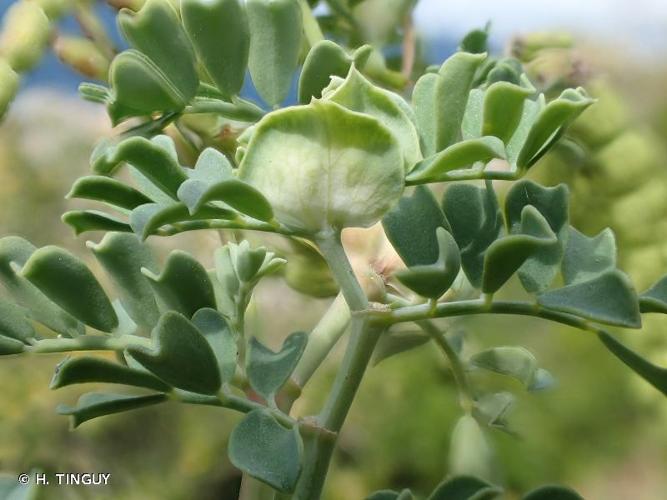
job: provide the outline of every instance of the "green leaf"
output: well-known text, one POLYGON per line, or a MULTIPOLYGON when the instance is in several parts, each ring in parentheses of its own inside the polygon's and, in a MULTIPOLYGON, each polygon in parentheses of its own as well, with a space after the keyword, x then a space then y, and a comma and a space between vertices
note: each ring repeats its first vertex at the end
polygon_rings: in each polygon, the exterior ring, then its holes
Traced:
POLYGON ((130 214, 130 225, 135 234, 143 240, 160 229, 164 225, 190 221, 199 221, 205 223, 212 219, 217 219, 230 220, 236 218, 237 213, 225 208, 204 206, 192 216, 184 203, 175 203, 166 205, 154 203, 139 206, 130 214))
POLYGON ((352 66, 345 80, 333 82, 331 86, 323 91, 323 98, 341 105, 346 108, 375 118, 390 130, 399 145, 404 157, 406 171, 422 158, 420 147, 420 139, 414 123, 406 110, 411 111, 407 103, 403 102, 401 97, 371 83, 352 66))
POLYGON ((460 253, 454 238, 444 228, 438 227, 436 233, 439 250, 438 260, 434 264, 416 266, 396 272, 394 276, 403 284, 421 296, 429 298, 436 299, 443 295, 451 286, 458 275, 461 266, 460 253))
POLYGON ((152 288, 147 278, 142 274, 141 269, 145 268, 153 270, 156 266, 152 255, 146 246, 142 244, 135 235, 122 233, 108 233, 98 245, 91 242, 86 243, 112 280, 119 294, 122 305, 134 322, 145 327, 153 327, 159 319, 159 314, 152 288))
POLYGON ((50 389, 56 389, 71 385, 85 383, 103 383, 120 384, 146 388, 164 392, 170 391, 171 387, 146 371, 139 370, 103 359, 95 357, 84 356, 84 357, 69 358, 58 364, 50 385, 50 389))
POLYGON ((274 352, 263 345, 255 337, 251 338, 248 349, 246 371, 250 384, 254 390, 268 402, 273 402, 276 393, 287 381, 303 353, 308 339, 307 334, 302 332, 295 332, 286 338, 280 351, 274 352))
POLYGON ((462 123, 462 140, 476 139, 482 136, 482 127, 484 115, 484 100, 485 94, 483 90, 479 89, 472 89, 469 95, 462 123))
POLYGON ((448 172, 469 167, 478 162, 486 163, 496 158, 505 159, 505 146, 499 138, 489 136, 476 139, 465 140, 452 145, 440 152, 418 163, 406 178, 408 182, 417 183, 436 182, 443 179, 448 172))
POLYGON ((475 477, 462 475, 445 480, 434 490, 428 498, 428 500, 491 500, 498 497, 502 494, 502 489, 494 486, 481 479, 475 477))
POLYGON ((549 485, 547 486, 543 486, 531 491, 521 498, 524 500, 584 500, 584 498, 578 494, 572 489, 560 486, 553 486, 549 485))
POLYGON ((435 109, 435 127, 436 133, 435 150, 440 151, 452 145, 460 139, 461 131, 461 125, 475 73, 480 65, 486 58, 486 54, 473 54, 465 52, 458 52, 445 61, 438 72, 439 77, 431 104, 435 109))
POLYGON ((21 276, 27 279, 51 300, 67 312, 84 323, 92 327, 105 332, 112 332, 118 325, 118 319, 109 299, 94 275, 83 262, 66 250, 53 246, 47 246, 34 251, 21 270, 21 276))
POLYGON ((422 151, 425 157, 429 157, 436 153, 437 117, 437 107, 435 103, 436 88, 440 80, 440 75, 433 73, 426 73, 418 79, 413 90, 412 97, 412 104, 415 114, 421 141, 422 151))
POLYGON ((412 492, 408 489, 403 489, 400 493, 392 490, 383 490, 377 491, 366 497, 366 500, 413 500, 414 498, 412 492))
POLYGON ((278 106, 288 95, 293 76, 297 68, 302 39, 302 13, 298 2, 291 0, 247 0, 246 7, 250 30, 249 67, 251 77, 255 87, 262 98, 271 106, 278 106))
POLYGON ((521 180, 513 185, 507 195, 505 203, 505 211, 508 228, 511 233, 521 232, 521 219, 524 208, 529 205, 535 207, 546 220, 557 239, 551 245, 545 246, 528 259, 519 271, 519 277, 524 288, 530 293, 541 292, 549 288, 559 271, 568 234, 567 228, 568 214, 568 188, 563 184, 551 188, 547 188, 528 180, 521 180))
POLYGON ((227 383, 231 382, 236 370, 238 352, 236 339, 226 320, 217 310, 208 308, 198 310, 192 318, 192 322, 207 340, 216 357, 222 382, 227 383))
POLYGON ((285 428, 266 410, 253 410, 235 427, 230 436, 228 452, 232 464, 244 472, 266 483, 278 491, 288 493, 293 492, 300 474, 302 465, 303 444, 297 428, 285 428))
POLYGON ((460 44, 460 50, 466 52, 478 54, 484 53, 488 51, 488 39, 490 26, 488 25, 483 29, 476 29, 472 30, 465 35, 460 44))
POLYGON ((222 383, 216 357, 209 343, 202 333, 189 321, 183 316, 177 312, 169 311, 164 314, 152 332, 153 347, 149 349, 144 347, 130 347, 127 351, 137 362, 165 382, 175 387, 188 391, 204 394, 214 394, 219 390, 222 383))
POLYGON ((47 297, 36 287, 26 279, 15 272, 14 267, 24 265, 36 249, 31 243, 20 237, 11 236, 0 239, 0 280, 11 297, 19 304, 26 308, 29 312, 29 317, 58 333, 68 337, 76 336, 84 332, 84 326, 72 316, 64 311, 47 297))
POLYGON ((377 345, 373 352, 373 366, 397 354, 408 351, 425 344, 432 339, 420 330, 411 331, 389 332, 381 336, 377 345))
POLYGON ((139 11, 135 13, 127 9, 123 9, 118 15, 117 19, 120 30, 131 46, 146 56, 169 84, 171 92, 177 95, 183 106, 194 97, 199 81, 195 68, 194 53, 176 12, 168 0, 148 0, 139 11))
POLYGON ((585 109, 591 105, 594 101, 588 97, 582 89, 565 89, 559 98, 547 104, 539 113, 527 136, 517 160, 517 165, 521 168, 529 168, 546 152, 560 135, 585 109))
POLYGON ((72 417, 72 426, 75 428, 87 421, 95 418, 136 409, 161 403, 167 400, 166 394, 153 394, 138 396, 133 396, 103 393, 88 393, 81 396, 78 401, 76 407, 71 407, 64 405, 59 405, 56 410, 59 415, 68 415, 72 417))
POLYGON ((257 126, 240 167, 239 178, 257 188, 269 201, 278 220, 289 227, 313 234, 336 228, 370 226, 379 220, 398 200, 403 190, 403 159, 397 143, 390 131, 374 118, 350 111, 332 102, 315 101, 307 106, 293 107, 271 113, 263 118, 257 126))
POLYGON ((273 217, 273 211, 271 205, 262 194, 252 186, 234 178, 221 181, 211 185, 194 179, 183 182, 178 191, 178 197, 188 208, 191 215, 197 213, 208 202, 221 201, 235 209, 249 216, 262 221, 270 221, 273 217))
POLYGON ((337 76, 343 79, 348 73, 352 64, 352 58, 337 44, 329 40, 321 40, 312 47, 308 53, 305 59, 299 80, 298 91, 298 99, 301 104, 308 104, 312 98, 321 98, 323 90, 329 85, 332 76, 337 76))
POLYGON ((63 222, 73 228, 76 235, 91 231, 105 231, 128 232, 132 232, 131 225, 120 219, 100 211, 92 210, 76 210, 64 213, 61 218, 63 222))
POLYGON ((176 201, 178 188, 187 178, 185 172, 174 158, 168 149, 162 146, 157 137, 151 140, 139 136, 135 136, 124 140, 116 145, 98 151, 91 160, 94 172, 110 176, 122 163, 128 163, 137 170, 163 192, 176 201))
POLYGON ((608 228, 593 237, 587 237, 570 226, 562 266, 563 277, 566 284, 575 284, 591 280, 605 272, 616 268, 616 244, 613 232, 608 228))
POLYGON ((108 106, 108 112, 114 125, 125 119, 134 116, 147 116, 154 112, 166 110, 180 110, 184 108, 189 100, 188 95, 182 95, 158 66, 141 52, 133 49, 129 49, 118 54, 112 61, 109 71, 109 81, 113 89, 113 99, 108 106))
POLYGON ((514 133, 520 121, 523 114, 523 108, 526 98, 531 95, 533 91, 508 82, 497 82, 488 87, 485 93, 484 102, 482 133, 485 136, 494 136, 500 139, 504 142, 508 142, 514 133))
POLYGON ((528 205, 522 210, 521 233, 509 235, 492 242, 485 253, 482 280, 482 292, 492 294, 498 291, 514 273, 522 267, 527 260, 537 253, 557 243, 557 239, 546 220, 535 207, 528 205))
POLYGON ((399 200, 398 204, 387 213, 382 220, 384 230, 389 240, 407 266, 424 265, 434 263, 438 258, 439 254, 438 241, 436 237, 436 231, 439 226, 450 231, 450 226, 430 189, 424 186, 416 186, 410 196, 404 196, 399 200))
POLYGON ((206 270, 199 262, 186 252, 175 250, 169 256, 161 274, 157 275, 148 269, 142 267, 141 271, 148 280, 159 300, 159 304, 163 310, 179 312, 188 318, 192 317, 199 309, 216 307, 214 290, 206 270))
POLYGON ((10 302, 0 299, 0 336, 7 337, 23 342, 35 337, 35 331, 31 323, 27 318, 28 312, 25 308, 16 305, 10 302))
POLYGON ((645 292, 641 294, 639 298, 640 302, 640 309, 642 313, 660 313, 667 314, 667 276, 665 276, 645 292))
POLYGON ((25 344, 18 340, 0 335, 0 355, 9 355, 21 353, 25 350, 25 344))
POLYGON ((546 105, 544 95, 540 94, 535 100, 527 99, 524 103, 522 115, 514 133, 506 145, 506 149, 508 154, 508 160, 511 165, 516 165, 518 157, 525 142, 537 118, 546 105))
POLYGON ((73 185, 66 198, 77 198, 94 200, 104 202, 112 206, 131 211, 138 206, 143 204, 152 202, 152 200, 137 190, 117 180, 102 176, 86 176, 78 179, 73 185))
POLYGON ((481 287, 484 264, 484 255, 488 247, 500 236, 502 229, 502 218, 494 192, 490 184, 483 188, 467 184, 454 184, 445 193, 443 201, 443 209, 452 229, 452 233, 461 253, 461 260, 463 269, 471 284, 477 288, 481 287))
POLYGON ((667 396, 667 368, 663 368, 653 364, 621 343, 607 332, 598 332, 598 336, 607 349, 622 362, 632 370, 655 388, 667 396))
POLYGON ((203 150, 197 159, 194 169, 186 170, 190 180, 194 180, 202 182, 208 185, 212 185, 220 181, 232 178, 233 174, 232 166, 224 154, 213 148, 210 147, 203 150))
POLYGON ((641 328, 641 320, 637 295, 628 277, 617 269, 603 273, 597 277, 586 282, 573 284, 538 295, 538 303, 545 308, 576 315, 600 323, 633 328, 641 328))
POLYGON ((549 375, 545 370, 539 369, 537 360, 533 354, 523 347, 503 346, 485 350, 475 354, 469 359, 469 363, 476 368, 487 370, 514 378, 524 385, 529 390, 538 390, 549 375))
POLYGON ((244 3, 239 0, 181 0, 180 5, 181 17, 186 31, 202 64, 220 91, 227 97, 238 94, 242 87, 248 62, 250 39, 248 23, 245 11, 244 3))

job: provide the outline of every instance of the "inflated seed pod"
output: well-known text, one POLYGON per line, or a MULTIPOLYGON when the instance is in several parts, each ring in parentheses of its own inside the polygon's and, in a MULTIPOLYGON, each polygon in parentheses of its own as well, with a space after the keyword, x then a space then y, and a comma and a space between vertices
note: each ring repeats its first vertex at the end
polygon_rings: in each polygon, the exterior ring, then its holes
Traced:
POLYGON ((0 58, 0 119, 4 115, 15 96, 18 90, 20 79, 19 75, 14 71, 6 60, 0 58))
POLYGON ((47 16, 44 11, 37 3, 22 1, 14 4, 8 9, 5 15, 0 36, 0 55, 4 57, 15 71, 24 72, 33 68, 40 60, 48 43, 51 27, 47 16))
POLYGON ((99 80, 106 80, 110 62, 91 40, 82 37, 66 36, 59 36, 53 44, 53 50, 60 60, 78 72, 87 77, 99 80))
POLYGON ((288 95, 293 76, 298 65, 298 60, 301 48, 302 36, 302 13, 297 0, 248 0, 246 5, 250 31, 249 70, 256 89, 262 98, 271 106, 278 106, 288 95))
POLYGON ((180 6, 182 22, 199 58, 207 72, 219 90, 228 97, 238 94, 242 87, 248 62, 249 46, 250 41, 248 23, 243 3, 239 0, 181 0, 180 6))

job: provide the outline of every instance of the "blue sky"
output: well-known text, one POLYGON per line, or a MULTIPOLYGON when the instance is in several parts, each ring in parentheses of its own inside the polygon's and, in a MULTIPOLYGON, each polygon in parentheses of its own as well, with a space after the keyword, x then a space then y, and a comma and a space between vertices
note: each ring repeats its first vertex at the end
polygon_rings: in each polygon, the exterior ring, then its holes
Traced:
POLYGON ((437 37, 443 33, 458 38, 472 28, 482 25, 489 19, 493 24, 492 38, 498 43, 505 41, 514 34, 538 30, 561 29, 572 32, 583 38, 591 37, 602 40, 644 57, 664 59, 667 49, 667 0, 443 0, 420 0, 415 15, 417 26, 431 37, 437 37))

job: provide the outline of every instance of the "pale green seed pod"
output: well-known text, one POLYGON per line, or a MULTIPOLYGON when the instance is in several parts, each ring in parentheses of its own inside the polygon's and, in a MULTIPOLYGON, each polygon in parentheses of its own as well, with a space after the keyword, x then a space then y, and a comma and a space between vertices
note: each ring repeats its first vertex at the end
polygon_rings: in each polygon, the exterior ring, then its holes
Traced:
POLYGON ((449 470, 452 475, 470 475, 489 480, 493 478, 493 453, 478 422, 471 415, 467 414, 459 419, 452 434, 450 447, 449 470))
POLYGON ((0 118, 2 118, 13 100, 19 88, 20 78, 18 74, 14 71, 6 60, 0 58, 0 118))
POLYGON ((99 80, 106 80, 110 62, 99 50, 93 42, 85 38, 69 36, 59 36, 53 44, 53 49, 55 53, 61 61, 71 67, 76 71, 87 77, 99 80))
POLYGON ((64 15, 75 7, 75 0, 30 0, 42 8, 49 19, 56 20, 64 15))
POLYGON ((24 72, 33 68, 40 60, 48 43, 51 27, 47 16, 42 8, 36 2, 16 2, 6 12, 0 37, 0 53, 9 63, 15 71, 24 72))
POLYGON ((239 170, 239 178, 257 188, 271 203, 277 220, 290 227, 308 234, 324 234, 347 227, 368 227, 377 222, 400 198, 404 185, 404 160, 398 143, 391 131, 373 117, 348 110, 335 103, 327 101, 314 101, 310 105, 287 108, 266 115, 256 126, 239 170))

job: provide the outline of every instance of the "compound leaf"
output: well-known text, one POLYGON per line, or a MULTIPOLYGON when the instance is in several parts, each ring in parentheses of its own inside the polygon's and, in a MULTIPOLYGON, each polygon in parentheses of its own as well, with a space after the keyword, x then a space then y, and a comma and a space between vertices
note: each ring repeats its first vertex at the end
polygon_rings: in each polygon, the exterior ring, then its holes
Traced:
POLYGON ((192 322, 207 340, 213 351, 217 360, 221 378, 223 383, 229 383, 235 374, 238 352, 236 339, 225 318, 216 309, 204 308, 196 312, 192 318, 192 322))
POLYGON ((132 232, 131 226, 125 221, 100 211, 92 210, 76 210, 64 213, 61 218, 63 222, 73 228, 76 235, 92 231, 105 231, 128 232, 132 232))
POLYGON ((131 211, 138 206, 143 204, 152 202, 152 200, 137 190, 117 180, 103 176, 86 176, 78 179, 73 185, 70 191, 66 196, 68 198, 76 198, 100 201, 116 207, 131 211))

